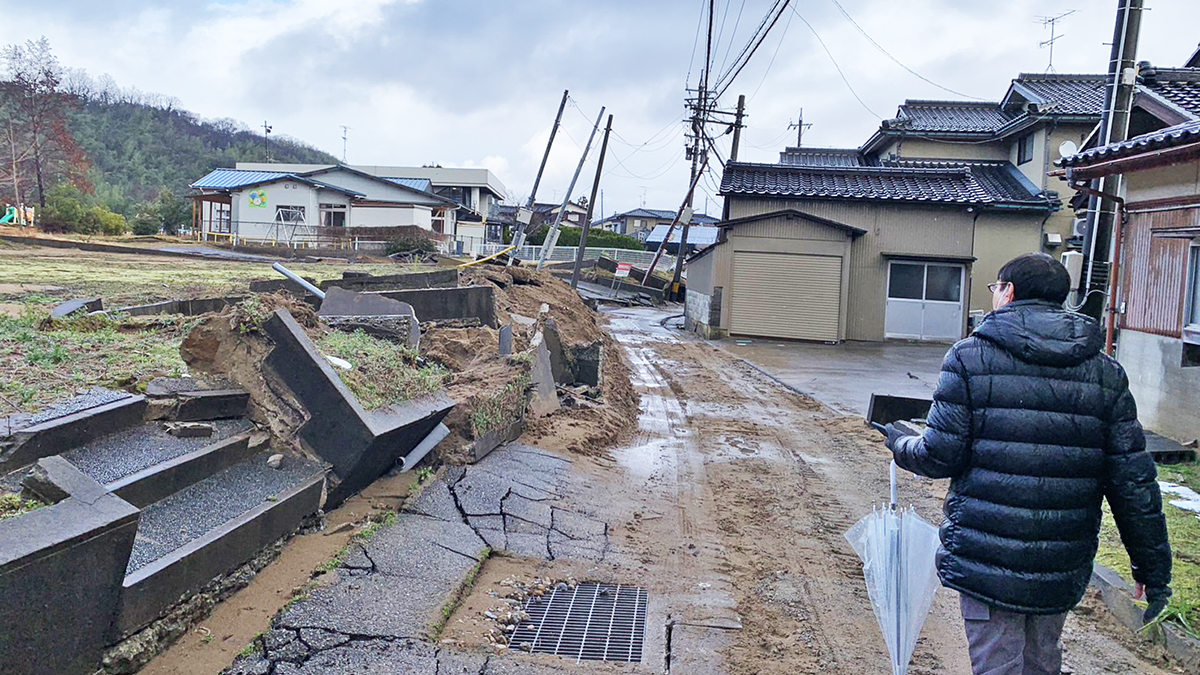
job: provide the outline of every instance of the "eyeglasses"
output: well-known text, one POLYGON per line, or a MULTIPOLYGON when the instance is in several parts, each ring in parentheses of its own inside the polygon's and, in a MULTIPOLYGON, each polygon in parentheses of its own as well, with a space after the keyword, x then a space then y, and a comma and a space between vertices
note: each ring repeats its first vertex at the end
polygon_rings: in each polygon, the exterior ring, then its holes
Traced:
POLYGON ((987 288, 993 293, 997 292, 1001 288, 1012 283, 1010 282, 1004 282, 999 281, 988 284, 987 288))

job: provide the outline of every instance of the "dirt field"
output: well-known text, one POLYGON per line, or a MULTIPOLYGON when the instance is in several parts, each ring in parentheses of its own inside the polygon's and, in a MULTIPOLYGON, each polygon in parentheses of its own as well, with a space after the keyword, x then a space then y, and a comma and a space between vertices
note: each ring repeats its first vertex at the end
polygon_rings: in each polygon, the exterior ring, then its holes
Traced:
MULTIPOLYGON (((838 416, 784 389, 741 362, 705 343, 669 334, 649 318, 631 311, 616 313, 611 329, 628 352, 644 404, 639 433, 633 447, 617 453, 619 467, 595 473, 613 503, 627 502, 628 519, 613 532, 635 556, 637 578, 675 599, 674 620, 710 626, 720 616, 739 616, 743 630, 724 632, 728 640, 718 672, 738 674, 869 673, 888 672, 886 651, 862 583, 861 565, 842 535, 860 517, 887 497, 888 453, 873 430, 859 420, 838 416)), ((1162 651, 1116 626, 1102 606, 1091 599, 1070 616, 1065 635, 1067 665, 1077 673, 1179 673, 1163 660, 1162 651)), ((940 590, 916 651, 912 673, 924 675, 969 673, 956 593, 940 590)), ((901 496, 931 522, 938 523, 945 484, 903 473, 901 496)))

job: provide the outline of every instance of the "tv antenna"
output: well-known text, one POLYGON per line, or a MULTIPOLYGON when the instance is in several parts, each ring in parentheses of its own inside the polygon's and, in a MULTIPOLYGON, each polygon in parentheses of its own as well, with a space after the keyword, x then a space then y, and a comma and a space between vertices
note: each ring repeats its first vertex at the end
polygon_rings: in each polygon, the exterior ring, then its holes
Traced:
POLYGON ((345 164, 346 162, 347 135, 347 133, 351 128, 345 125, 340 125, 340 127, 343 131, 342 137, 343 143, 343 152, 342 163, 345 164))
POLYGON ((1056 16, 1039 16, 1035 19, 1041 22, 1044 27, 1049 25, 1051 32, 1051 38, 1039 43, 1039 48, 1045 47, 1049 47, 1049 60, 1046 72, 1050 73, 1054 72, 1053 63, 1053 57, 1054 43, 1066 34, 1058 34, 1056 30, 1058 22, 1077 11, 1078 10, 1072 9, 1056 16))
POLYGON ((803 118, 803 111, 802 107, 799 111, 798 121, 794 123, 789 122, 788 127, 789 130, 794 128, 797 129, 797 142, 796 147, 802 147, 802 137, 805 130, 814 125, 811 123, 804 123, 803 118))

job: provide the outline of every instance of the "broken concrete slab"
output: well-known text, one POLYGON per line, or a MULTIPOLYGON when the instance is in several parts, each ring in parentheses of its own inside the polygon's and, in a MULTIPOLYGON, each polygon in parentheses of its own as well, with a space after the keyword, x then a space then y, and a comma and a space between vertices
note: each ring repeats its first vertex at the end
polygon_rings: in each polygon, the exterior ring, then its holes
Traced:
POLYGON ((373 276, 367 273, 343 272, 342 280, 329 280, 321 282, 320 288, 327 291, 334 286, 350 290, 389 290, 439 288, 453 288, 459 285, 459 270, 454 268, 415 273, 373 276))
POLYGON ((55 319, 61 319, 78 312, 84 312, 103 311, 103 303, 101 298, 90 298, 88 299, 73 299, 56 305, 50 312, 50 318, 55 319))
POLYGON ((361 330, 369 335, 407 346, 414 349, 419 348, 421 333, 415 316, 409 315, 389 316, 331 316, 323 317, 324 322, 331 327, 344 332, 353 332, 361 330))
POLYGON ((331 286, 322 302, 317 315, 323 318, 333 316, 353 316, 357 317, 376 316, 408 316, 414 314, 412 305, 375 293, 361 293, 331 286))
POLYGON ((280 308, 263 327, 276 345, 265 361, 265 371, 288 388, 308 412, 309 418, 299 430, 299 438, 313 453, 332 464, 338 481, 330 490, 326 508, 337 504, 372 482, 415 448, 445 417, 455 404, 442 392, 382 410, 367 413, 291 315, 280 308))
POLYGON ((422 579, 374 574, 352 576, 339 572, 339 582, 315 590, 308 599, 285 610, 278 620, 278 625, 287 628, 319 628, 362 637, 427 638, 429 628, 438 617, 449 593, 454 592, 461 578, 422 579))
POLYGON ((499 333, 499 355, 504 356, 512 355, 513 349, 513 327, 511 323, 500 328, 499 333))
POLYGON ((494 289, 491 285, 454 288, 443 288, 391 291, 380 291, 378 294, 410 304, 422 322, 433 321, 438 322, 468 319, 478 319, 484 326, 497 328, 494 300, 494 289))
POLYGON ((538 332, 533 338, 531 348, 534 354, 534 359, 530 375, 532 383, 532 395, 529 406, 529 410, 535 418, 544 417, 560 409, 550 353, 543 332, 538 332))
POLYGON ((215 429, 213 425, 199 422, 166 422, 163 426, 167 433, 174 437, 181 438, 211 437, 214 433, 215 429))
MULTIPOLYGON (((141 424, 147 404, 144 396, 131 396, 122 392, 121 396, 109 402, 94 406, 89 402, 80 403, 83 408, 76 410, 77 406, 58 409, 49 413, 50 419, 24 427, 7 437, 0 439, 0 474, 29 464, 41 458, 62 453, 67 450, 87 443, 101 436, 141 424)), ((40 417, 36 416, 31 421, 36 422, 40 417)))
POLYGON ((553 318, 547 318, 544 322, 540 333, 549 353, 549 361, 554 382, 563 385, 570 385, 574 383, 574 378, 569 366, 568 360, 562 343, 559 329, 557 324, 553 318))

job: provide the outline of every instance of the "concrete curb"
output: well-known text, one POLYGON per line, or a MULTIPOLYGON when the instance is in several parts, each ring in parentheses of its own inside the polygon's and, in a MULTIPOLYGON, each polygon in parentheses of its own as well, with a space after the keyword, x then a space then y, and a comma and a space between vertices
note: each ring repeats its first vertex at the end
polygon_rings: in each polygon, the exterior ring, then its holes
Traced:
POLYGON ((35 237, 24 237, 12 235, 0 235, 0 240, 21 244, 54 248, 72 248, 86 251, 141 255, 146 255, 198 259, 204 259, 261 264, 278 261, 274 258, 245 258, 225 257, 209 254, 158 250, 110 244, 102 244, 69 240, 35 237))
POLYGON ((1121 576, 1113 570, 1097 563, 1094 567, 1091 585, 1099 590, 1104 604, 1118 621, 1136 633, 1141 633, 1158 643, 1164 645, 1169 654, 1183 666, 1185 672, 1200 672, 1200 641, 1190 636, 1173 624, 1165 623, 1161 625, 1161 629, 1146 633, 1142 633, 1143 626, 1142 621, 1143 610, 1136 605, 1132 597, 1133 591, 1121 576))
POLYGON ((29 427, 19 430, 0 442, 0 473, 4 473, 81 445, 107 434, 141 424, 147 405, 145 397, 138 395, 124 398, 106 404, 72 413, 29 427))

